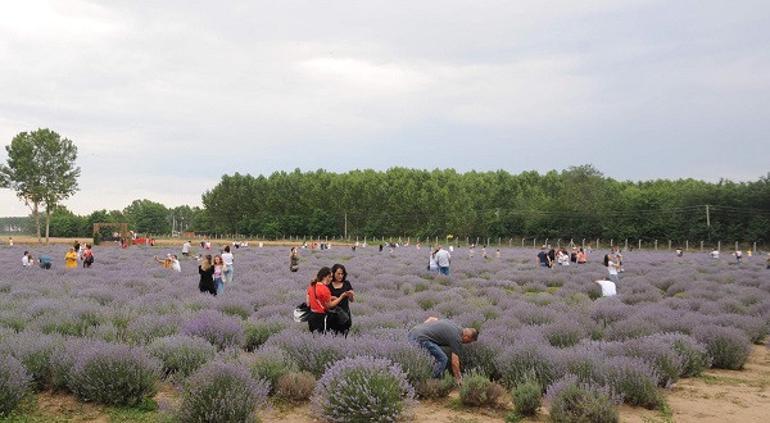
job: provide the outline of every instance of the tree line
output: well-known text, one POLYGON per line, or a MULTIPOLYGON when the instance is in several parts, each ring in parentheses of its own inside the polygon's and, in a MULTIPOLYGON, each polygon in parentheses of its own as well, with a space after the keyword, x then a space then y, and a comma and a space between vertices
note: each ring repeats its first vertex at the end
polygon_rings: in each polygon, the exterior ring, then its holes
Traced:
POLYGON ((270 237, 291 236, 334 236, 346 233, 349 237, 380 236, 445 237, 494 239, 524 236, 543 238, 585 238, 701 240, 767 240, 770 233, 770 173, 755 181, 738 183, 725 180, 713 183, 692 179, 643 181, 619 181, 605 176, 590 164, 542 174, 535 171, 513 174, 503 171, 460 173, 452 169, 432 170, 393 168, 386 171, 356 170, 344 173, 333 173, 322 170, 311 172, 275 172, 269 176, 225 175, 217 185, 203 194, 202 222, 219 233, 261 234, 270 237))
POLYGON ((147 199, 136 200, 122 210, 98 210, 84 216, 74 214, 60 204, 78 190, 77 179, 81 170, 76 166, 77 148, 72 141, 48 129, 19 133, 6 148, 8 162, 0 165, 0 187, 11 188, 32 210, 30 226, 41 237, 40 210, 46 217, 46 235, 65 237, 91 236, 94 222, 127 223, 133 231, 165 235, 174 231, 193 231, 205 234, 234 234, 272 238, 295 236, 328 237, 438 237, 507 239, 520 237, 589 239, 600 238, 655 240, 724 240, 767 241, 770 234, 770 173, 755 181, 739 183, 725 180, 713 183, 693 179, 637 181, 621 181, 609 178, 590 165, 575 166, 562 171, 509 173, 504 170, 460 173, 452 169, 423 170, 396 167, 385 171, 363 170, 335 173, 323 170, 311 171, 276 172, 268 176, 224 175, 216 186, 202 194, 203 208, 182 206, 172 208, 147 199))

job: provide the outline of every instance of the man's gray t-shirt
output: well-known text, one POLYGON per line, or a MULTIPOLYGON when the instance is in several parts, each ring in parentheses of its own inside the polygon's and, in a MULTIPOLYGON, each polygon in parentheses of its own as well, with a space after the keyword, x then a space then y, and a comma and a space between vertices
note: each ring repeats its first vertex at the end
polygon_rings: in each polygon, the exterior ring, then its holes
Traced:
POLYGON ((449 320, 441 319, 441 320, 424 323, 416 326, 409 332, 410 336, 418 340, 425 340, 433 342, 442 347, 449 347, 452 352, 458 355, 460 354, 462 332, 462 328, 449 320))

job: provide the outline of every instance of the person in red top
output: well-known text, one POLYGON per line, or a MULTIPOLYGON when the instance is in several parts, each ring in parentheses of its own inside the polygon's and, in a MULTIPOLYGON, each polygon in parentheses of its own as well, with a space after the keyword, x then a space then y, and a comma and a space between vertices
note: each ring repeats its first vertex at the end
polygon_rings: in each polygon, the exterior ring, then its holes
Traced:
POLYGON ((307 321, 311 332, 316 332, 324 333, 327 329, 327 311, 335 307, 344 299, 348 297, 348 292, 343 293, 340 297, 333 297, 328 286, 331 282, 332 278, 332 273, 330 267, 322 267, 318 272, 316 278, 308 285, 306 301, 312 311, 307 321))

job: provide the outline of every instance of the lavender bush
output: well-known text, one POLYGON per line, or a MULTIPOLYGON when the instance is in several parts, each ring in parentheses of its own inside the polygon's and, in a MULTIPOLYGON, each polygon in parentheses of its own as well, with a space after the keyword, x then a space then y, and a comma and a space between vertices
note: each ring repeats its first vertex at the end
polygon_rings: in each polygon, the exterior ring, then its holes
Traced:
POLYGON ((694 337, 705 344, 708 352, 712 360, 712 365, 717 368, 730 369, 737 370, 743 368, 750 352, 751 344, 749 338, 741 331, 735 328, 712 325, 708 325, 696 328, 693 332, 694 337))
POLYGON ((241 345, 243 341, 243 328, 239 319, 233 317, 227 316, 220 312, 211 310, 200 312, 192 318, 186 321, 182 326, 181 333, 185 335, 201 337, 222 350, 228 347, 241 345))
POLYGON ((161 373, 161 363, 150 357, 142 350, 125 346, 96 342, 86 346, 78 354, 68 379, 68 386, 81 400, 113 405, 136 405, 156 392, 156 385, 161 373))
POLYGON ((12 356, 4 356, 0 354, 0 418, 14 410, 18 404, 30 389, 32 378, 20 362, 12 356))
POLYGON ((576 377, 569 375, 548 387, 546 395, 550 404, 549 412, 550 420, 555 423, 589 422, 596 423, 615 423, 619 421, 619 417, 616 405, 618 398, 614 397, 608 388, 592 384, 580 383, 576 377))
POLYGON ((246 369, 237 365, 214 362, 200 369, 190 377, 185 385, 178 413, 179 420, 185 422, 203 422, 207 423, 232 422, 243 422, 255 420, 255 411, 266 403, 269 388, 267 382, 262 380, 254 380, 246 369))
POLYGON ((370 422, 394 422, 404 417, 414 398, 414 391, 399 366, 384 359, 375 359, 366 355, 342 360, 329 367, 318 382, 312 398, 312 407, 328 422, 339 422, 363 421, 370 422))
POLYGON ((179 335, 154 339, 147 347, 147 351, 153 356, 159 359, 163 364, 163 370, 166 375, 174 375, 186 377, 203 365, 214 358, 216 353, 216 348, 204 339, 179 335))

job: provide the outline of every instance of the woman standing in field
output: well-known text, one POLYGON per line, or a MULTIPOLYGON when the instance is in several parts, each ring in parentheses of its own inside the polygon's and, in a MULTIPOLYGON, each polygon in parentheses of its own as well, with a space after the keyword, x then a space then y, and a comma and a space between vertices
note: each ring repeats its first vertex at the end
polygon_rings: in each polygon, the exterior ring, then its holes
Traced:
POLYGON ((216 291, 215 286, 213 280, 214 269, 211 263, 211 255, 206 255, 202 260, 199 266, 199 276, 200 274, 199 288, 200 292, 207 292, 211 294, 216 296, 216 291))
POLYGON ((213 265, 214 270, 213 275, 213 280, 217 295, 223 294, 224 284, 223 279, 228 267, 223 261, 223 258, 219 255, 214 256, 213 265))
POLYGON ((297 247, 292 247, 290 253, 290 271, 292 272, 296 272, 298 271, 299 261, 299 255, 297 249, 297 247))
POLYGON ((234 268, 233 270, 234 258, 229 245, 224 247, 224 251, 221 256, 222 261, 224 265, 223 276, 223 285, 225 283, 230 284, 233 280, 233 276, 234 268))
POLYGON ((606 254, 604 259, 604 263, 608 270, 608 279, 613 282, 617 285, 619 284, 619 279, 618 272, 620 268, 620 264, 619 260, 617 256, 610 254, 606 254))
POLYGON ((308 318, 308 323, 310 331, 324 333, 328 330, 327 314, 328 310, 334 308, 345 298, 350 294, 344 292, 341 298, 333 298, 329 288, 332 278, 332 272, 330 268, 326 267, 322 267, 318 272, 316 278, 312 280, 307 289, 306 298, 306 302, 309 306, 311 310, 310 316, 308 318))
POLYGON ((68 251, 65 255, 65 268, 70 269, 77 268, 78 266, 78 256, 76 252, 74 247, 70 247, 68 251))
POLYGON ((90 268, 91 266, 94 262, 94 257, 92 248, 91 244, 86 244, 84 250, 82 254, 83 266, 85 268, 90 268))
POLYGON ((331 319, 329 326, 336 334, 340 334, 347 335, 352 325, 352 316, 350 312, 349 302, 354 302, 354 292, 351 284, 347 279, 347 272, 345 266, 341 264, 334 264, 331 269, 332 273, 332 281, 329 287, 331 292, 332 297, 342 298, 337 307, 344 311, 347 315, 347 321, 339 323, 338 319, 331 319))

